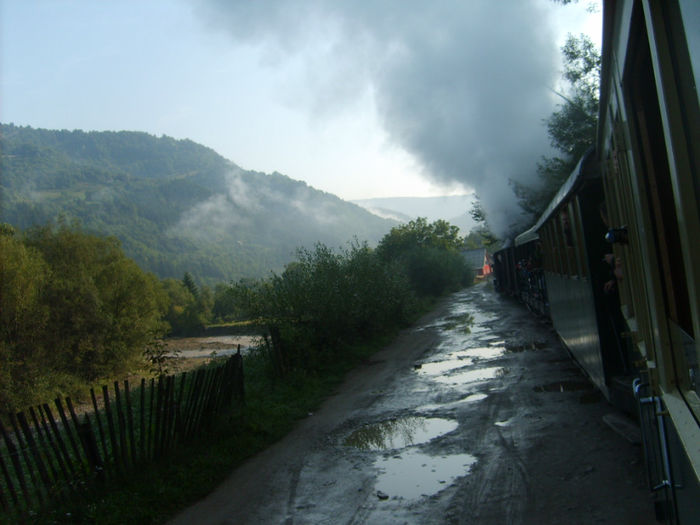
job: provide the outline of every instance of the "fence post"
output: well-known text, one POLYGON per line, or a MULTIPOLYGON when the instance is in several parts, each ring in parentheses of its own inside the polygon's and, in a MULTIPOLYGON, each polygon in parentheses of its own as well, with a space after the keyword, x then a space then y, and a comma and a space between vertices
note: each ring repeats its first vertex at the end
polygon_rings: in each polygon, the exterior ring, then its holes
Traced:
POLYGON ((124 467, 128 468, 129 464, 129 450, 127 444, 126 432, 127 433, 126 425, 122 403, 121 394, 118 381, 114 382, 115 399, 114 404, 115 404, 117 417, 116 420, 118 424, 119 444, 119 448, 121 452, 121 461, 124 467))
POLYGON ((117 470, 119 470, 121 461, 121 454, 119 448, 119 443, 116 434, 109 397, 108 387, 104 384, 102 388, 104 404, 104 408, 107 419, 109 433, 112 450, 112 463, 117 470))
MULTIPOLYGON (((81 457, 75 438, 74 440, 73 430, 72 430, 66 415, 60 398, 56 398, 54 401, 55 403, 65 431, 67 435, 71 445, 73 451, 76 458, 78 459, 81 457)), ((73 421, 76 434, 78 431, 78 427, 75 418, 73 421)), ((67 398, 67 402, 71 402, 69 398, 67 398)))
POLYGON ((83 422, 78 424, 79 434, 90 469, 100 483, 105 482, 105 477, 104 464, 100 456, 97 443, 89 416, 85 413, 83 422))
MULTIPOLYGON (((42 406, 54 435, 60 451, 72 476, 75 472, 75 468, 71 459, 70 455, 62 437, 59 429, 48 404, 43 404, 42 406)), ((64 430, 70 435, 70 428, 66 426, 64 430)))
MULTIPOLYGON (((16 476, 19 482, 21 491, 24 494, 25 504, 28 507, 31 501, 23 470, 19 461, 19 455, 18 451, 3 425, 0 419, 0 432, 2 435, 9 453, 10 459, 15 471, 16 476)), ((5 473, 5 468, 3 468, 3 473, 6 477, 11 494, 18 507, 19 504, 14 485, 10 476, 9 472, 5 473)))
POLYGON ((133 413, 131 399, 131 394, 128 380, 124 380, 124 394, 126 402, 126 405, 130 445, 132 460, 132 464, 136 465, 138 461, 138 452, 135 439, 134 426, 133 413))

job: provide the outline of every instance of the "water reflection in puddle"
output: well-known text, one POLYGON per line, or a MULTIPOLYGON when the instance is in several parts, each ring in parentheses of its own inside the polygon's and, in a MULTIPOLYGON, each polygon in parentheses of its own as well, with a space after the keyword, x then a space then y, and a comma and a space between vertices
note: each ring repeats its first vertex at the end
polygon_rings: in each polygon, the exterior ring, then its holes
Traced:
POLYGON ((435 375, 465 367, 472 364, 472 360, 467 358, 465 359, 448 360, 442 361, 430 362, 421 364, 417 370, 419 374, 435 375))
POLYGON ((475 457, 469 454, 461 454, 438 457, 434 457, 415 451, 407 451, 396 457, 380 458, 374 464, 380 471, 375 488, 391 497, 398 497, 406 499, 414 499, 435 494, 452 484, 456 478, 466 475, 476 461, 475 457))
POLYGON ((397 449, 425 443, 437 437, 448 433, 456 429, 458 425, 457 421, 447 419, 415 417, 407 417, 385 421, 362 427, 356 430, 345 439, 343 444, 364 450, 382 450, 397 449))
POLYGON ((506 348, 503 346, 490 346, 486 347, 480 347, 467 349, 450 354, 451 357, 463 358, 467 358, 469 357, 479 359, 494 359, 503 356, 506 352, 506 348))
POLYGON ((501 367, 486 367, 488 368, 477 369, 459 373, 437 377, 436 376, 435 381, 446 384, 461 384, 485 380, 494 378, 505 373, 505 369, 501 367))
POLYGON ((455 401, 446 403, 425 405, 418 408, 417 411, 428 411, 444 409, 450 409, 462 404, 467 403, 471 403, 480 401, 487 398, 489 395, 482 393, 474 393, 455 401))

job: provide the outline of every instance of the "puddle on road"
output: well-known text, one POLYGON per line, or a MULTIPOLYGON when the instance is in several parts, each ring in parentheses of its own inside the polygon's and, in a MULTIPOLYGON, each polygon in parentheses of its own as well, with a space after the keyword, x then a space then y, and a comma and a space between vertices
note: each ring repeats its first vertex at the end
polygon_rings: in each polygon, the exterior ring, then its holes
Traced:
POLYGON ((424 405, 415 409, 418 411, 428 411, 454 408, 456 406, 466 403, 471 403, 480 401, 487 398, 489 395, 482 393, 474 393, 468 395, 465 397, 451 402, 438 404, 434 404, 424 405))
POLYGON ((451 310, 449 315, 436 321, 432 326, 436 327, 446 332, 450 332, 453 334, 471 334, 482 333, 490 329, 486 324, 497 319, 497 316, 493 314, 487 314, 478 310, 469 302, 455 305, 451 310))
POLYGON ((455 430, 459 424, 455 421, 447 419, 415 417, 406 417, 364 426, 356 430, 345 439, 344 445, 353 447, 363 450, 382 450, 399 449, 412 445, 416 445, 424 443, 455 430))
POLYGON ((437 377, 436 376, 435 381, 445 384, 462 384, 491 379, 504 375, 507 371, 502 367, 487 367, 454 374, 437 377))
POLYGON ((489 346, 487 347, 479 347, 467 349, 450 354, 451 357, 464 358, 475 358, 481 360, 494 359, 503 356, 506 352, 506 348, 503 346, 489 346))
POLYGON ((423 363, 415 368, 419 374, 428 375, 435 375, 462 368, 472 364, 472 360, 467 358, 465 359, 452 359, 448 360, 423 363))
POLYGON ((452 315, 445 318, 443 323, 439 327, 445 330, 456 331, 468 334, 471 333, 471 329, 474 324, 474 316, 470 313, 461 313, 463 314, 452 315))
POLYGON ((450 486, 456 479, 469 473, 477 458, 469 454, 462 454, 434 457, 415 451, 407 451, 398 456, 378 459, 374 464, 380 471, 375 488, 393 498, 417 499, 423 496, 431 496, 450 486))
POLYGON ((504 346, 489 346, 483 347, 471 348, 459 351, 452 352, 447 355, 448 359, 437 361, 432 361, 414 365, 415 371, 421 375, 441 375, 450 372, 457 371, 463 368, 473 365, 475 361, 481 361, 495 359, 502 356, 507 352, 504 346))

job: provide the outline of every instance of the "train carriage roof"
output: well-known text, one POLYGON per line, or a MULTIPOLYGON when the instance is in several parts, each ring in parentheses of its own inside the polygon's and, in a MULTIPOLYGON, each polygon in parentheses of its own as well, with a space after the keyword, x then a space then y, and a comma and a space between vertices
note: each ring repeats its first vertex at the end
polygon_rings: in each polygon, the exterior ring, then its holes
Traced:
POLYGON ((539 239, 539 230, 544 224, 558 209, 563 202, 582 185, 584 181, 599 176, 596 170, 589 169, 591 161, 594 159, 594 148, 589 148, 578 163, 566 181, 554 197, 536 223, 529 229, 517 236, 514 241, 515 246, 520 246, 539 239))

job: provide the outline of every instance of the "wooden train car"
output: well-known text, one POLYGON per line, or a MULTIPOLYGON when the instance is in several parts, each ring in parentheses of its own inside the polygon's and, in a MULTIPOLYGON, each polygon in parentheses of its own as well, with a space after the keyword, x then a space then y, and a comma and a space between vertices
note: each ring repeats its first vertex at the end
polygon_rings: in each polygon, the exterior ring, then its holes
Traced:
MULTIPOLYGON (((555 329, 576 360, 593 382, 609 400, 631 412, 634 408, 632 383, 635 379, 630 346, 622 335, 626 330, 620 309, 612 249, 605 241, 606 230, 603 185, 595 153, 591 151, 585 155, 534 226, 515 238, 515 254, 524 250, 541 252, 541 270, 546 286, 547 308, 555 329)), ((527 303, 528 299, 518 295, 527 303)))
POLYGON ((700 75, 700 4, 695 0, 620 0, 605 2, 599 128, 597 150, 611 225, 610 239, 621 268, 620 294, 622 311, 633 347, 640 356, 641 375, 636 385, 652 489, 657 493, 659 514, 670 523, 700 523, 700 377, 698 373, 700 322, 700 113, 698 82, 700 75))
POLYGON ((522 265, 543 273, 547 289, 541 293, 555 329, 581 368, 612 403, 638 416, 642 432, 650 488, 656 499, 657 518, 669 524, 700 524, 700 322, 700 83, 700 3, 695 0, 605 0, 604 15, 600 109, 598 135, 595 150, 587 153, 535 225, 495 255, 495 280, 500 290, 527 301, 531 293, 522 265))

